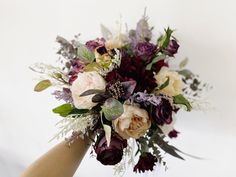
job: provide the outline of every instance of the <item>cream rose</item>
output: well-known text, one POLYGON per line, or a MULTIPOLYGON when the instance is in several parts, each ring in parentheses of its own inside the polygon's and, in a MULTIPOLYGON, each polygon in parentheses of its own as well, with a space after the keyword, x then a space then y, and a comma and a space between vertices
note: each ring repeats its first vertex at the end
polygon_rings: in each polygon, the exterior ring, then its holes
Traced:
POLYGON ((72 84, 71 89, 73 101, 76 108, 81 109, 90 109, 95 106, 97 104, 92 102, 92 98, 94 95, 94 94, 86 96, 81 96, 83 97, 79 96, 84 92, 91 89, 97 89, 104 90, 106 85, 105 81, 101 75, 94 71, 92 72, 87 72, 79 73, 77 78, 72 84))
POLYGON ((113 127, 116 132, 125 139, 127 139, 131 137, 137 139, 143 135, 144 135, 147 130, 151 126, 151 122, 148 115, 147 111, 136 106, 128 105, 123 105, 124 107, 124 113, 118 118, 114 120, 113 121, 113 127))
POLYGON ((158 86, 162 85, 167 79, 168 77, 169 79, 169 84, 164 89, 160 90, 160 93, 167 94, 165 95, 171 96, 175 96, 182 93, 183 85, 184 85, 182 80, 180 76, 177 72, 169 70, 169 68, 167 67, 162 67, 160 71, 159 71, 157 75, 155 75, 156 83, 157 81, 158 86))

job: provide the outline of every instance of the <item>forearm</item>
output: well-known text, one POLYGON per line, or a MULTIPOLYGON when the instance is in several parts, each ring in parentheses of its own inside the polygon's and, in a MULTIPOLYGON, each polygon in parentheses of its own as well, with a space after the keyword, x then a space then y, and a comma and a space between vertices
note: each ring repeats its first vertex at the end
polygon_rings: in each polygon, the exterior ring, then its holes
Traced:
POLYGON ((85 154, 89 146, 89 141, 87 140, 83 140, 79 138, 80 139, 76 140, 69 148, 65 141, 57 145, 52 149, 45 154, 26 169, 20 177, 72 177, 74 174, 85 154))

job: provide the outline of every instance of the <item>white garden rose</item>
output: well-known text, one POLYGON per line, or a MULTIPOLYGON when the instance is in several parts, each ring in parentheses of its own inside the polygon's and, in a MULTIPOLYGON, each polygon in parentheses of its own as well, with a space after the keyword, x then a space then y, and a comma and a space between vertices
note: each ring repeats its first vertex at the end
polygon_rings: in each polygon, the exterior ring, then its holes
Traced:
POLYGON ((114 130, 122 137, 125 139, 127 139, 131 137, 137 139, 145 134, 146 130, 150 128, 151 124, 147 111, 136 106, 128 105, 123 105, 124 109, 124 113, 119 117, 112 122, 114 130))
POLYGON ((97 103, 93 103, 92 100, 92 96, 93 98, 94 94, 80 97, 82 96, 79 96, 84 92, 88 90, 95 89, 104 90, 106 85, 106 83, 102 76, 96 72, 94 71, 90 72, 87 72, 79 73, 77 79, 72 83, 71 90, 72 94, 73 102, 76 108, 81 109, 90 109, 95 106, 96 106, 97 103))
POLYGON ((167 67, 162 67, 161 69, 155 77, 156 81, 158 85, 159 86, 165 83, 168 78, 169 78, 169 82, 168 86, 167 86, 163 89, 158 92, 168 95, 166 96, 175 96, 182 93, 182 91, 184 84, 182 80, 180 75, 177 72, 169 70, 169 68, 167 67))

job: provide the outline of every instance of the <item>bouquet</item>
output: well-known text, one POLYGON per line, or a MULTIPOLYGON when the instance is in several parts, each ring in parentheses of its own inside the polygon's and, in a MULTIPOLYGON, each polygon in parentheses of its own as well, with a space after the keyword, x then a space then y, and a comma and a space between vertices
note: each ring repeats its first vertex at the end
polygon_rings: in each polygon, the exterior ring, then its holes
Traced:
POLYGON ((153 28, 148 25, 148 18, 145 14, 137 23, 136 29, 127 30, 126 33, 119 32, 115 34, 101 24, 102 37, 82 43, 78 34, 71 42, 62 37, 58 36, 56 40, 60 46, 57 53, 60 55, 58 67, 41 63, 33 65, 31 69, 44 75, 43 79, 35 86, 34 90, 39 92, 55 85, 56 90, 52 94, 57 99, 65 102, 51 111, 63 117, 59 123, 61 130, 54 138, 59 138, 71 134, 66 140, 71 144, 79 137, 83 138, 87 137, 91 139, 92 143, 93 152, 98 160, 104 165, 115 165, 116 172, 123 173, 127 166, 132 166, 134 172, 139 172, 152 171, 157 164, 167 165, 162 156, 167 153, 182 160, 181 151, 168 143, 169 139, 178 137, 179 131, 175 129, 176 115, 179 110, 191 111, 194 106, 194 101, 200 97, 200 92, 208 86, 201 82, 198 77, 185 67, 187 59, 183 60, 178 67, 171 67, 171 62, 175 59, 175 55, 178 51, 179 47, 179 41, 173 36, 174 30, 168 27, 164 31, 157 39, 154 39, 152 34, 153 28))

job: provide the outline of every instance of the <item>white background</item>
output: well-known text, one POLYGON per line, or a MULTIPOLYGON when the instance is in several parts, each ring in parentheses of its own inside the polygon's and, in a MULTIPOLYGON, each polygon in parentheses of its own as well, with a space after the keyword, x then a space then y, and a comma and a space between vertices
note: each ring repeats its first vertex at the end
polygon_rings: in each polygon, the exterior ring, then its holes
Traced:
MULTIPOLYGON (((56 51, 55 36, 60 35, 70 39, 76 34, 81 33, 83 40, 92 39, 100 35, 99 30, 99 23, 115 28, 115 21, 120 19, 122 14, 122 21, 127 22, 130 28, 135 27, 135 23, 141 16, 146 5, 151 25, 155 25, 155 35, 162 31, 163 27, 170 26, 177 29, 176 36, 180 41, 181 48, 176 58, 180 60, 186 56, 190 58, 189 66, 195 73, 199 73, 204 81, 208 81, 214 88, 209 95, 215 110, 205 113, 201 112, 183 113, 179 114, 178 121, 176 127, 181 133, 178 139, 173 141, 176 146, 186 152, 203 157, 206 160, 198 160, 187 158, 184 162, 166 155, 166 159, 169 168, 166 172, 161 168, 157 168, 154 174, 146 174, 141 176, 178 177, 234 177, 236 173, 235 166, 236 155, 235 151, 236 147, 236 78, 236 32, 236 4, 234 0, 132 0, 92 0, 49 0, 0 0, 0 177, 16 177, 24 168, 58 142, 58 140, 48 144, 48 140, 58 131, 54 124, 60 119, 50 111, 59 104, 50 94, 51 90, 41 93, 33 93, 33 87, 36 82, 33 78, 38 77, 27 68, 34 62, 56 63, 56 51)), ((111 168, 100 165, 97 161, 87 155, 76 175, 80 177, 99 176, 112 176, 113 172, 111 168)), ((126 176, 135 176, 128 172, 126 176)))

